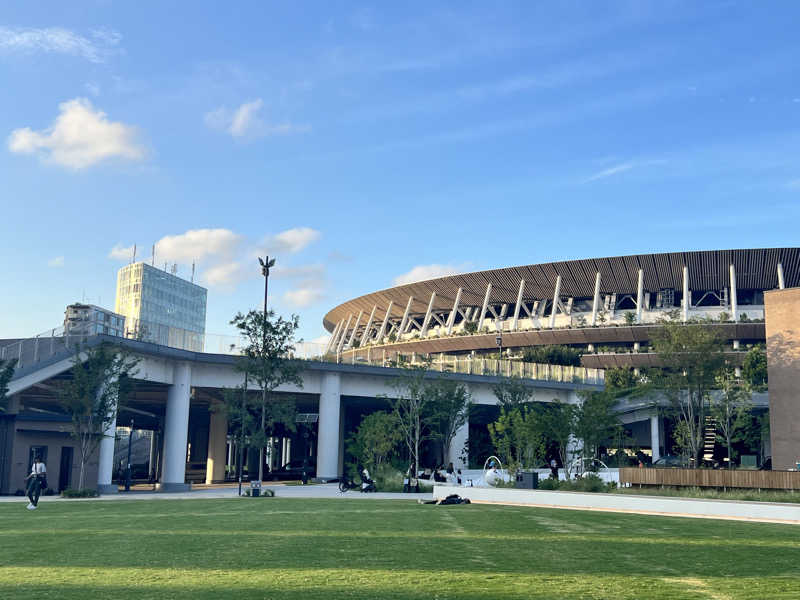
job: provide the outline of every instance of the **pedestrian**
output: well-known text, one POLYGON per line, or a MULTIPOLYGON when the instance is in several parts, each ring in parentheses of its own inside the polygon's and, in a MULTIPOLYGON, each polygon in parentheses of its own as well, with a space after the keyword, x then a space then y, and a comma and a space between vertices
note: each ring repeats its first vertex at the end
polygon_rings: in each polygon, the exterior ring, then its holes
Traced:
POLYGON ((558 464, 554 457, 550 462, 550 471, 551 469, 550 478, 553 479, 558 480, 558 464))
POLYGON ((26 477, 27 485, 27 495, 29 499, 28 510, 33 510, 37 508, 39 499, 42 489, 42 485, 46 480, 46 467, 43 461, 42 462, 37 454, 34 458, 30 474, 26 477))

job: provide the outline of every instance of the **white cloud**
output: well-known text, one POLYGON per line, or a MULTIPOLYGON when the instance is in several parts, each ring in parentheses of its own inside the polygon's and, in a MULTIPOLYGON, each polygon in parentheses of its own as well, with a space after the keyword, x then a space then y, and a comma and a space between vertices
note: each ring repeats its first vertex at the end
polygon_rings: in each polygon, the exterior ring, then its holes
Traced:
POLYGON ((292 267, 287 267, 278 265, 271 270, 271 276, 280 279, 296 279, 300 278, 305 279, 317 279, 325 277, 325 267, 321 264, 314 264, 312 265, 304 265, 292 267))
POLYGON ((286 123, 270 124, 264 121, 260 114, 263 104, 261 97, 244 103, 233 111, 223 106, 207 113, 204 117, 204 121, 209 128, 227 133, 236 139, 244 139, 260 137, 271 135, 286 135, 294 133, 305 133, 311 130, 310 125, 286 123))
POLYGON ((58 268, 64 266, 64 258, 63 256, 59 256, 53 258, 46 263, 50 267, 58 268))
POLYGON ((134 247, 133 245, 125 247, 120 244, 116 244, 109 252, 108 256, 109 258, 121 261, 128 261, 132 258, 134 247))
POLYGON ((296 253, 301 251, 320 237, 321 233, 317 230, 307 227, 299 227, 290 229, 264 239, 260 245, 260 251, 267 254, 279 252, 296 253))
POLYGON ((291 306, 298 308, 306 308, 322 300, 325 296, 321 286, 316 282, 307 282, 307 285, 303 286, 287 291, 283 297, 284 301, 291 306))
POLYGON ((77 98, 60 104, 60 113, 51 127, 41 131, 34 131, 27 127, 13 130, 8 140, 8 147, 11 152, 23 154, 38 154, 42 159, 77 170, 89 167, 105 160, 116 158, 131 160, 142 160, 146 154, 144 148, 138 143, 136 129, 123 123, 109 121, 105 113, 94 108, 89 100, 84 98, 77 98))
POLYGON ((221 288, 228 291, 232 291, 238 284, 259 274, 258 270, 255 266, 248 271, 241 262, 234 261, 216 265, 206 269, 203 276, 203 280, 211 287, 221 288))
POLYGON ((106 61, 110 55, 115 52, 122 38, 121 34, 113 30, 105 29, 94 30, 87 37, 61 27, 41 28, 29 28, 0 26, 0 51, 26 53, 38 52, 63 54, 81 57, 93 63, 101 63, 106 61))
POLYGON ((428 265, 418 265, 412 268, 409 272, 399 275, 393 279, 393 285, 397 286, 462 273, 463 269, 450 265, 434 264, 428 265))
POLYGON ((606 169, 594 174, 588 178, 583 181, 588 182, 606 178, 614 175, 620 173, 630 170, 634 167, 634 163, 623 163, 606 169))
POLYGON ((210 258, 217 260, 222 259, 230 259, 237 251, 244 238, 230 230, 222 228, 206 229, 189 230, 182 234, 165 236, 156 243, 156 260, 160 262, 170 262, 186 264, 210 258))

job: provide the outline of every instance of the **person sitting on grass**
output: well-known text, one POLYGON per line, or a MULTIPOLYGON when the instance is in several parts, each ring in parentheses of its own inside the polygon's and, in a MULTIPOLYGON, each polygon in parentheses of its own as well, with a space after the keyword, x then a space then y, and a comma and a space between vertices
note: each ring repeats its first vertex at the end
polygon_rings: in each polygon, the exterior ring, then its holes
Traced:
POLYGON ((359 472, 362 480, 361 487, 361 492, 376 492, 376 487, 374 481, 370 477, 369 471, 367 470, 366 466, 359 466, 359 472))

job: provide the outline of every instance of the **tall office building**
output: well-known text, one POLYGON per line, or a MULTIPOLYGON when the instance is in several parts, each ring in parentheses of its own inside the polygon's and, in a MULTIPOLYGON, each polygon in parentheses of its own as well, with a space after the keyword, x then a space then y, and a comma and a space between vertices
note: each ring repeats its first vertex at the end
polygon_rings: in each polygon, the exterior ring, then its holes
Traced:
POLYGON ((121 268, 118 273, 115 311, 126 317, 126 336, 167 346, 197 351, 203 351, 203 338, 205 331, 207 289, 143 262, 137 262, 121 268))
POLYGON ((125 332, 125 317, 121 315, 94 305, 75 303, 66 307, 64 322, 64 334, 68 336, 88 336, 96 334, 102 334, 123 337, 125 332))

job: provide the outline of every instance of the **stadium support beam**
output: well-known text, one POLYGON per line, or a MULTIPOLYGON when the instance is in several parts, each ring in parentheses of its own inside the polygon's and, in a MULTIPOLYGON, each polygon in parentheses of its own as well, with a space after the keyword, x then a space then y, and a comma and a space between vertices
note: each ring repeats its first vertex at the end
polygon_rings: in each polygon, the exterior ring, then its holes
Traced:
POLYGON ((729 269, 730 275, 730 295, 732 318, 734 322, 738 322, 738 304, 737 297, 736 276, 735 267, 732 262, 729 269))
POLYGON ((639 268, 638 273, 637 295, 636 306, 637 304, 636 313, 636 322, 641 324, 642 320, 643 291, 643 270, 639 268))
POLYGON ((513 332, 517 331, 518 326, 518 322, 522 300, 525 283, 525 279, 521 279, 516 301, 513 317, 512 325, 511 330, 513 332))
POLYGON ((331 335, 331 337, 326 345, 325 349, 324 354, 328 354, 331 350, 334 344, 339 333, 340 329, 343 324, 343 320, 340 320, 337 324, 334 330, 331 335))
POLYGON ((661 445, 660 438, 660 420, 657 414, 650 416, 651 443, 652 455, 652 462, 657 461, 660 457, 660 449, 661 445))
POLYGON ((407 304, 399 327, 398 334, 398 341, 400 341, 400 337, 404 334, 413 300, 413 296, 409 296, 407 304))
POLYGON ((436 295, 435 291, 431 293, 429 302, 424 319, 422 325, 421 329, 420 338, 424 338, 427 332, 430 323, 431 317, 432 312, 435 301, 436 295))
POLYGON ((782 263, 778 262, 777 267, 778 289, 785 289, 785 285, 784 274, 782 263))
POLYGON ((352 331, 348 342, 347 342, 346 346, 352 348, 355 338, 359 324, 363 315, 363 310, 360 310, 352 331))
POLYGON ((390 301, 388 305, 384 319, 377 335, 375 339, 380 343, 386 333, 387 324, 388 324, 392 309, 393 305, 393 301, 390 301))
POLYGON ((351 322, 352 318, 352 314, 349 314, 347 321, 344 327, 339 341, 337 347, 337 354, 341 352, 343 348, 349 326, 351 322))
POLYGON ((185 483, 185 476, 191 389, 191 381, 192 365, 188 362, 179 362, 174 364, 173 371, 173 383, 168 387, 164 434, 164 451, 162 477, 159 490, 164 492, 183 491, 190 489, 190 485, 185 483))
POLYGON ((447 324, 447 335, 451 335, 454 327, 455 321, 456 316, 459 309, 459 306, 463 288, 459 287, 455 298, 452 311, 448 319, 447 324))
POLYGON ((690 295, 689 297, 689 276, 688 265, 683 265, 683 286, 682 309, 682 320, 685 324, 688 320, 689 316, 690 295))
POLYGON ((598 270, 596 273, 594 291, 591 322, 591 326, 596 326, 597 320, 597 315, 599 306, 600 298, 600 294, 601 274, 598 270))
POLYGON ((560 303, 560 297, 561 283, 562 279, 560 275, 557 276, 554 292, 553 301, 550 318, 550 329, 555 329, 555 322, 558 310, 560 303))
POLYGON ((360 338, 360 345, 363 346, 367 341, 377 308, 377 304, 375 304, 371 312, 364 330, 360 338))
POLYGON ((478 317, 478 325, 477 329, 480 333, 483 327, 485 314, 488 306, 492 288, 492 284, 488 283, 486 290, 484 299, 480 315, 478 317))

